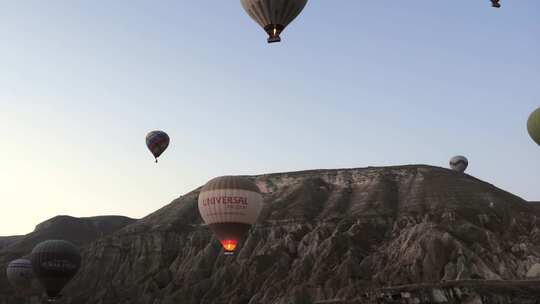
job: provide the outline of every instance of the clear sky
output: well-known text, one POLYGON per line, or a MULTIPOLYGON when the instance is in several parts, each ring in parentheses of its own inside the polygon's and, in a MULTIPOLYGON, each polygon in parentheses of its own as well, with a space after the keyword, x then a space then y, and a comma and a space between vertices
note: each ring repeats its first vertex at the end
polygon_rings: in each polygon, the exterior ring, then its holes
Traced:
POLYGON ((311 0, 301 16, 282 34, 283 43, 267 45, 265 33, 245 14, 238 1, 187 0, 45 1, 4 1, 0 10, 0 235, 29 233, 37 223, 59 214, 82 216, 113 214, 142 217, 215 176, 227 174, 256 174, 308 169, 418 164, 445 166, 454 154, 464 154, 471 160, 468 173, 529 200, 540 200, 540 148, 527 136, 526 121, 530 112, 540 106, 540 0, 502 0, 502 9, 492 9, 489 0, 430 1, 311 0), (161 128, 169 133, 173 141, 157 166, 143 142, 146 132, 161 128))

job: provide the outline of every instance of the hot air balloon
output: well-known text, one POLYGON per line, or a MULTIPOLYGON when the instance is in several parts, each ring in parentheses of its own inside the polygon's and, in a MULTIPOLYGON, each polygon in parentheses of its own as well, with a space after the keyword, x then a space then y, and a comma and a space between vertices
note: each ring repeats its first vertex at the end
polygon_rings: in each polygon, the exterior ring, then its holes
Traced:
POLYGON ((307 0, 241 0, 241 4, 250 17, 256 21, 269 35, 268 43, 278 42, 281 41, 280 34, 301 12, 307 3, 307 0))
POLYGON ((66 284, 73 278, 80 268, 81 262, 81 256, 78 249, 72 243, 62 240, 48 240, 36 245, 32 251, 31 256, 31 260, 34 272, 46 292, 50 302, 54 301, 60 297, 60 293, 66 284))
POLYGON ((466 157, 462 156, 454 156, 450 161, 450 166, 452 170, 462 173, 465 172, 465 171, 468 166, 468 161, 466 157))
POLYGON ((532 139, 539 145, 540 145, 540 107, 533 112, 531 114, 528 119, 527 126, 528 132, 532 139))
POLYGON ((250 180, 244 177, 234 176, 222 176, 210 180, 201 190, 198 200, 198 205, 199 211, 204 222, 209 226, 221 243, 226 254, 233 254, 239 242, 244 236, 256 221, 261 210, 262 206, 262 196, 256 184, 250 180))
POLYGON ((169 144, 170 140, 169 136, 165 132, 158 130, 149 132, 146 136, 146 144, 148 148, 155 158, 155 162, 158 162, 157 158, 166 150, 169 144))
POLYGON ((33 272, 31 261, 26 259, 18 259, 9 263, 6 270, 6 274, 9 282, 18 293, 24 295, 29 295, 32 291, 34 287, 33 282, 35 278, 34 271, 33 272))

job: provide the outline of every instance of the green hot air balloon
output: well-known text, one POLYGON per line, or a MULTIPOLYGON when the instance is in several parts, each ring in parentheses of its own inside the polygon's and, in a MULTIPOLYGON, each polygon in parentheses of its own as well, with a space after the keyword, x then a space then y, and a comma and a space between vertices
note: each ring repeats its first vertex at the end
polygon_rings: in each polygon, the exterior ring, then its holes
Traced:
POLYGON ((53 302, 60 297, 60 293, 66 284, 73 278, 80 268, 81 262, 81 256, 76 246, 69 242, 61 240, 48 240, 36 245, 33 250, 31 256, 31 261, 34 272, 47 294, 49 302, 53 302))
POLYGON ((527 124, 527 127, 529 134, 534 141, 539 145, 540 145, 540 107, 530 114, 527 124))

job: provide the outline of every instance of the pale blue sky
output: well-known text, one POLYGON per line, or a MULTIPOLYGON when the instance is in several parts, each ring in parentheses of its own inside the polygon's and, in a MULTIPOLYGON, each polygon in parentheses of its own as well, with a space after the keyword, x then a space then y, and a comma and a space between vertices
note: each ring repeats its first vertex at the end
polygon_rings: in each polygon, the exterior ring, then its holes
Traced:
POLYGON ((307 169, 395 165, 420 163, 446 167, 449 157, 461 153, 470 159, 469 173, 529 200, 540 200, 540 148, 527 136, 525 123, 529 113, 540 105, 540 2, 536 0, 502 1, 502 9, 492 9, 488 0, 433 1, 311 0, 301 16, 282 34, 283 43, 268 45, 263 31, 245 14, 238 1, 185 0, 47 1, 4 1, 0 13, 0 153, 0 236, 30 232, 37 223, 58 214, 81 216, 112 214, 142 217, 219 174, 255 174, 307 169), (156 128, 166 130, 173 140, 157 166, 144 145, 145 133, 156 128))

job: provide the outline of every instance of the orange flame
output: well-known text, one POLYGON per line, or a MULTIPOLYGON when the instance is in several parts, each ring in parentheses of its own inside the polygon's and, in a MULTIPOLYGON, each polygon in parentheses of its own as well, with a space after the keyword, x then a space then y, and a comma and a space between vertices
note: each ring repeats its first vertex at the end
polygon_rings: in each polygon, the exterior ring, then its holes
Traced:
POLYGON ((234 251, 236 249, 237 245, 237 241, 235 240, 222 240, 221 242, 223 247, 225 251, 230 252, 234 251))

